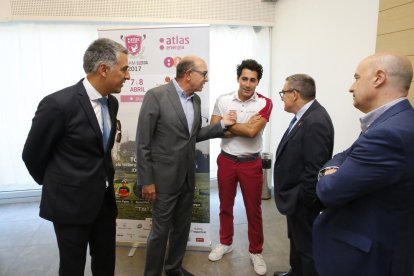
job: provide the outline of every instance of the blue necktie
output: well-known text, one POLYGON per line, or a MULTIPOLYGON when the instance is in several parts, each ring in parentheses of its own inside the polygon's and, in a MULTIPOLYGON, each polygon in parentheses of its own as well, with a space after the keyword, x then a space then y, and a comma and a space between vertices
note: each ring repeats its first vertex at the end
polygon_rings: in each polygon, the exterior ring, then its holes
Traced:
POLYGON ((290 132, 292 128, 292 127, 296 121, 296 119, 297 121, 296 116, 294 116, 290 123, 288 128, 288 132, 286 133, 290 133, 290 132))
POLYGON ((103 129, 102 133, 103 139, 103 146, 105 151, 106 151, 107 145, 109 138, 110 130, 110 126, 108 123, 108 99, 105 97, 101 97, 103 98, 98 99, 101 105, 102 123, 103 129))

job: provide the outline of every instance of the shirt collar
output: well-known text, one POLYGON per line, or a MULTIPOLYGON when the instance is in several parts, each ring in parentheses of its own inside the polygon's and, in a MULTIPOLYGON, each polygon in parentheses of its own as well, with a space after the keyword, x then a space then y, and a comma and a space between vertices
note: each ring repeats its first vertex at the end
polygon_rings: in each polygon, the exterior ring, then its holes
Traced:
POLYGON ((85 77, 83 81, 83 84, 87 93, 88 96, 91 101, 97 100, 103 97, 92 85, 86 77, 85 77))
MULTIPOLYGON (((256 101, 257 99, 257 92, 255 91, 253 95, 247 100, 245 101, 256 101)), ((236 90, 233 95, 233 100, 236 100, 241 102, 241 98, 240 100, 238 93, 238 90, 236 90)))
POLYGON ((179 85, 175 78, 173 78, 172 81, 179 97, 184 97, 182 98, 189 99, 191 98, 195 95, 193 94, 192 94, 189 96, 186 95, 184 91, 179 85))
POLYGON ((309 108, 315 100, 315 99, 310 101, 300 108, 300 110, 295 114, 297 121, 299 121, 303 115, 309 108))
POLYGON ((404 97, 403 97, 392 101, 367 113, 366 115, 360 118, 361 125, 361 129, 362 133, 365 133, 371 124, 380 116, 387 110, 396 104, 408 98, 404 97))

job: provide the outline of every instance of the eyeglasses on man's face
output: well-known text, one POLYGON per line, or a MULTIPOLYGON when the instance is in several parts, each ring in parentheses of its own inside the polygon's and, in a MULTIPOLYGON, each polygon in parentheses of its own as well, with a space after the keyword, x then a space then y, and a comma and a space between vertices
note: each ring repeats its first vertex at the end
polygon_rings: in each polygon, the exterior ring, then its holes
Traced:
POLYGON ((207 77, 208 71, 198 71, 200 70, 190 69, 193 71, 198 73, 205 78, 207 77))
POLYGON ((295 91, 300 92, 296 89, 291 89, 287 90, 283 90, 279 92, 278 92, 281 98, 282 100, 283 98, 285 93, 290 93, 295 91))

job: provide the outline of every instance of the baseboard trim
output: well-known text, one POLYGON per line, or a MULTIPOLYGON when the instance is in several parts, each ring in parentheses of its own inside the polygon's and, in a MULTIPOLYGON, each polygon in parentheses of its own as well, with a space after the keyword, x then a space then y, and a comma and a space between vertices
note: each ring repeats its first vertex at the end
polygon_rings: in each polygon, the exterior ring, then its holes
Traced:
POLYGON ((7 191, 0 192, 0 204, 20 203, 25 202, 29 202, 40 201, 41 193, 41 189, 31 189, 27 190, 7 191))

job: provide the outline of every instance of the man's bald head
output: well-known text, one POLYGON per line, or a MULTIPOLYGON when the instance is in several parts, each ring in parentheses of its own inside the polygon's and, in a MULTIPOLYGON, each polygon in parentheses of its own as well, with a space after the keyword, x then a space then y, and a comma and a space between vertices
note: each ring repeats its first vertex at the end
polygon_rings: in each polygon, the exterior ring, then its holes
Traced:
POLYGON ((178 64, 176 70, 176 80, 179 85, 188 96, 198 91, 202 91, 204 85, 208 80, 208 68, 206 62, 201 58, 197 56, 190 55, 182 58, 178 64))
POLYGON ((406 56, 397 53, 387 52, 372 55, 364 59, 358 66, 354 75, 355 81, 350 88, 349 92, 353 93, 353 100, 354 106, 363 112, 367 113, 375 109, 399 98, 407 96, 413 76, 413 70, 411 62, 406 56))
POLYGON ((197 56, 191 55, 190 55, 182 58, 178 64, 176 70, 176 78, 179 79, 184 77, 186 71, 196 68, 200 64, 205 64, 204 60, 197 56))
POLYGON ((387 76, 387 80, 392 87, 398 90, 407 94, 410 87, 413 76, 413 68, 411 63, 409 59, 405 56, 398 53, 392 52, 385 52, 381 53, 378 53, 369 57, 364 60, 367 63, 371 70, 383 70, 387 76))

